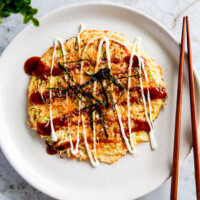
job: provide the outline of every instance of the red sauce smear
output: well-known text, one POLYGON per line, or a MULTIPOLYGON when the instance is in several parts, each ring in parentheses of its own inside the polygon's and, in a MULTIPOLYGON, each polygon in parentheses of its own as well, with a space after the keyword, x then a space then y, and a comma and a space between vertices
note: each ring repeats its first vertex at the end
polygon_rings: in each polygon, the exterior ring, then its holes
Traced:
POLYGON ((139 120, 134 120, 134 122, 136 125, 136 127, 132 128, 132 132, 145 131, 149 132, 150 131, 150 127, 147 121, 139 120))
POLYGON ((38 63, 40 59, 40 57, 32 57, 30 58, 25 62, 24 67, 25 72, 29 75, 33 75, 33 72, 36 71, 37 67, 38 67, 38 63))
MULTIPOLYGON (((45 79, 46 79, 47 76, 50 76, 50 68, 45 65, 40 59, 40 57, 32 57, 30 58, 25 62, 24 67, 25 72, 29 75, 40 76, 40 78, 45 79)), ((55 67, 54 67, 52 71, 52 74, 53 76, 58 75, 63 73, 63 70, 59 69, 61 68, 55 67)))
MULTIPOLYGON (((139 120, 134 120, 134 122, 136 126, 131 129, 132 132, 146 131, 149 132, 150 131, 150 127, 147 121, 139 120)), ((129 139, 129 129, 127 128, 126 127, 125 132, 126 135, 129 139)))
MULTIPOLYGON (((46 79, 49 75, 50 77, 50 67, 48 67, 41 61, 40 57, 35 56, 33 57, 28 58, 24 65, 24 69, 27 74, 31 76, 31 75, 38 76, 42 79, 46 79)), ((129 65, 130 57, 131 56, 127 56, 122 59, 116 58, 112 58, 111 61, 112 63, 117 64, 122 63, 120 62, 125 62, 129 65)), ((52 75, 54 76, 59 75, 65 73, 58 67, 53 66, 52 75)), ((74 64, 68 70, 68 72, 75 72, 76 70, 80 70, 80 64, 78 63, 74 64)), ((134 56, 133 59, 133 64, 132 66, 133 68, 138 67, 138 60, 137 56, 134 56)), ((96 64, 96 61, 90 61, 93 66, 97 65, 96 64)), ((87 61, 83 64, 86 66, 90 65, 89 64, 87 61)), ((120 74, 124 72, 118 72, 118 74, 120 74)), ((127 73, 127 69, 126 71, 125 73, 127 73)))
MULTIPOLYGON (((155 88, 149 88, 150 96, 150 97, 152 100, 157 99, 163 99, 167 97, 167 94, 165 90, 163 89, 165 88, 159 88, 161 87, 157 88, 153 87, 155 88)), ((147 90, 146 88, 145 94, 147 97, 147 90)))
MULTIPOLYGON (((55 145, 54 148, 59 151, 61 151, 65 149, 70 148, 71 146, 69 141, 65 142, 56 147, 55 145)), ((108 143, 106 144, 112 143, 116 143, 119 141, 115 141, 107 139, 101 139, 96 142, 98 143, 108 143)), ((92 144, 93 143, 93 139, 87 138, 87 140, 88 144, 92 144)), ((80 139, 79 144, 80 144, 84 143, 84 139, 80 139)), ((72 142, 74 146, 76 145, 76 141, 72 141, 72 142)))
MULTIPOLYGON (((50 121, 45 123, 39 122, 37 122, 37 131, 39 135, 48 136, 52 135, 51 134, 51 123, 50 121)), ((67 127, 68 125, 68 116, 63 116, 65 117, 58 117, 53 119, 53 124, 55 132, 56 131, 60 129, 62 127, 67 127)), ((70 124, 72 126, 77 126, 78 124, 78 122, 71 121, 70 124)), ((82 122, 80 122, 80 125, 82 125, 82 122)), ((71 114, 70 116, 72 116, 71 114)))
POLYGON ((44 104, 45 103, 42 98, 41 94, 39 92, 35 92, 31 94, 29 99, 29 103, 32 104, 41 105, 39 104, 44 104))
MULTIPOLYGON (((48 136, 52 135, 51 134, 51 123, 50 121, 46 123, 37 122, 37 131, 39 135, 48 136)), ((62 125, 62 123, 61 118, 54 118, 53 121, 54 128, 55 132, 57 130, 59 130, 62 125)))
MULTIPOLYGON (((30 95, 29 102, 31 104, 41 105, 44 104, 49 103, 49 92, 44 92, 41 96, 41 93, 39 92, 34 92, 30 95), (42 97, 43 95, 43 99, 42 97)), ((151 100, 160 99, 165 99, 167 96, 167 92, 166 94, 165 88, 160 88, 162 87, 157 88, 153 87, 155 88, 149 88, 150 96, 151 100)), ((56 90, 52 90, 52 101, 54 101, 57 99, 64 99, 66 98, 66 94, 65 92, 63 93, 60 91, 56 90)), ((140 93, 141 96, 141 88, 139 87, 132 87, 134 88, 130 88, 130 92, 136 91, 140 93)), ((130 103, 137 103, 138 101, 139 100, 135 97, 131 97, 130 99, 130 103)), ((143 89, 145 97, 147 100, 147 88, 145 88, 143 89)), ((72 98, 73 96, 73 92, 71 91, 69 91, 68 95, 72 98)), ((127 103, 127 101, 123 102, 119 105, 126 105, 127 103)), ((117 92, 120 92, 120 90, 117 89, 117 92)), ((99 90, 99 94, 100 93, 103 91, 99 90)), ((73 88, 76 89, 76 87, 73 88)), ((75 114, 78 115, 78 113, 75 114)))
MULTIPOLYGON (((167 97, 167 92, 166 94, 165 88, 161 87, 152 87, 148 89, 150 90, 149 91, 151 100, 159 99, 163 99, 167 97)), ((141 88, 139 87, 132 87, 134 88, 130 88, 130 92, 135 91, 139 92, 140 94, 141 92, 141 88)), ((147 96, 148 88, 143 88, 143 91, 146 98, 147 100, 147 96)))
POLYGON ((48 145, 47 144, 46 151, 49 155, 53 155, 57 154, 57 151, 52 147, 48 145))
MULTIPOLYGON (((41 105, 47 103, 49 103, 49 92, 45 92, 41 94, 40 92, 34 92, 30 95, 29 99, 29 103, 32 104, 41 105)), ((52 90, 52 97, 51 97, 54 102, 57 99, 66 99, 66 92, 62 93, 61 91, 57 90, 52 90)))

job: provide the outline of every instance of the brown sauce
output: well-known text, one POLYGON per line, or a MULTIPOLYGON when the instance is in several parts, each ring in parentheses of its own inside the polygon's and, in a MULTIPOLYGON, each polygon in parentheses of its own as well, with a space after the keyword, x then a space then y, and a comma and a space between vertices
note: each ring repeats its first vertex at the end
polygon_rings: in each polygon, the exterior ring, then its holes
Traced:
MULTIPOLYGON (((49 77, 50 75, 50 68, 45 65, 40 59, 40 57, 32 57, 28 59, 27 60, 24 65, 24 69, 27 74, 31 76, 31 75, 38 76, 42 79, 46 79, 48 75, 49 77)), ((63 70, 59 69, 61 68, 55 67, 54 67, 52 71, 52 75, 55 76, 61 74, 63 74, 63 70)))
MULTIPOLYGON (((69 141, 65 142, 56 147, 53 147, 57 149, 55 150, 61 151, 65 149, 70 148, 71 146, 69 141)), ((119 141, 108 139, 101 139, 97 140, 97 143, 107 143, 107 144, 111 143, 115 143, 119 142, 119 141)), ((93 144, 93 139, 87 138, 87 143, 89 144, 93 144)), ((79 144, 83 144, 84 143, 84 139, 80 139, 79 144)), ((72 141, 72 142, 74 146, 76 145, 76 141, 72 141)))
POLYGON ((57 154, 57 151, 52 147, 48 145, 47 144, 46 151, 49 155, 53 155, 57 154))
MULTIPOLYGON (((39 135, 48 136, 52 135, 51 134, 51 123, 50 121, 45 123, 39 122, 37 122, 37 131, 39 135)), ((53 119, 53 124, 55 132, 56 131, 60 129, 62 127, 67 127, 68 125, 68 116, 63 116, 65 117, 58 117, 53 119)), ((70 124, 70 126, 76 126, 78 125, 78 121, 71 121, 70 124)), ((80 125, 82 125, 82 122, 80 122, 80 125)))
POLYGON ((29 103, 32 104, 40 105, 45 103, 42 98, 41 94, 39 92, 35 92, 31 94, 29 99, 29 103))
MULTIPOLYGON (((149 132, 150 131, 150 127, 147 121, 139 120, 134 120, 135 125, 136 126, 132 128, 131 131, 131 132, 135 132, 144 131, 149 132)), ((126 135, 129 139, 129 129, 127 128, 126 127, 125 132, 126 135)))
POLYGON ((26 61, 24 65, 24 69, 27 74, 31 76, 32 74, 33 76, 33 74, 36 70, 38 66, 38 63, 40 59, 40 57, 32 57, 30 58, 26 61))
MULTIPOLYGON (((167 96, 167 92, 166 94, 165 88, 159 87, 152 87, 148 89, 150 90, 149 91, 151 100, 160 99, 165 99, 167 96)), ((130 87, 130 92, 136 91, 140 93, 141 95, 141 88, 139 87, 132 87, 131 89, 130 87)), ((146 98, 147 100, 147 96, 148 88, 143 88, 143 91, 146 98)))

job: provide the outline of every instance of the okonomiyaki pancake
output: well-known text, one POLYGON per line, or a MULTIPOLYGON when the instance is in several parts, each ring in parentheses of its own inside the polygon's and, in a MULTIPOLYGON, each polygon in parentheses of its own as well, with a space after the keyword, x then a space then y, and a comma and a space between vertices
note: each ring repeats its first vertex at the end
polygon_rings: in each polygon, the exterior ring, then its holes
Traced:
POLYGON ((47 151, 51 154, 59 153, 61 157, 68 157, 80 160, 90 160, 93 166, 99 166, 99 161, 111 164, 115 162, 122 156, 129 152, 134 154, 138 143, 150 141, 152 148, 156 149, 156 143, 153 132, 153 122, 158 116, 161 109, 165 103, 167 97, 166 88, 162 75, 162 69, 153 59, 144 54, 140 48, 140 39, 136 39, 132 44, 124 35, 115 32, 95 30, 81 30, 76 37, 68 39, 64 42, 59 38, 54 41, 54 45, 49 48, 41 57, 33 57, 27 60, 25 64, 25 70, 31 77, 28 92, 28 102, 29 126, 38 133, 39 136, 44 139, 47 145, 47 151))

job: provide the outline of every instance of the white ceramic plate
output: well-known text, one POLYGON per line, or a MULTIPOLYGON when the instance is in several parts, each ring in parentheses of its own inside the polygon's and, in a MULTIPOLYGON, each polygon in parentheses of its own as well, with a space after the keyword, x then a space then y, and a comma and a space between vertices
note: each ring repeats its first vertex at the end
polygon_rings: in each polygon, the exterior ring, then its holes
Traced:
MULTIPOLYGON (((40 19, 41 25, 37 28, 30 26, 21 32, 12 42, 3 54, 0 63, 0 113, 1 119, 0 134, 1 148, 12 165, 20 175, 36 188, 53 197, 60 199, 85 199, 89 200, 100 199, 108 200, 135 199, 155 189, 168 179, 170 175, 172 159, 176 98, 178 68, 179 46, 170 33, 157 22, 144 14, 135 10, 117 5, 107 4, 92 3, 88 4, 82 4, 64 8, 54 12, 47 16, 40 19), (76 35, 81 22, 85 23, 87 29, 106 29, 123 33, 132 41, 137 36, 141 36, 143 40, 142 45, 142 49, 162 66, 164 79, 167 85, 169 97, 166 106, 161 112, 155 123, 155 134, 158 144, 158 148, 155 152, 151 150, 149 143, 141 144, 137 147, 139 155, 135 157, 131 155, 127 155, 112 165, 101 164, 99 168, 94 168, 90 166, 89 162, 79 162, 75 160, 65 159, 61 159, 56 156, 51 156, 46 153, 44 142, 40 140, 38 136, 27 127, 25 123, 27 120, 27 88, 29 81, 29 77, 24 72, 23 65, 27 58, 34 56, 41 56, 52 44, 53 39, 58 36, 65 39, 76 35)), ((187 73, 184 74, 182 129, 180 160, 181 164, 189 153, 191 146, 190 110, 189 101, 187 73)), ((197 108, 200 108, 199 89, 199 84, 196 80, 197 108)), ((199 121, 199 109, 198 112, 198 123, 199 121)))

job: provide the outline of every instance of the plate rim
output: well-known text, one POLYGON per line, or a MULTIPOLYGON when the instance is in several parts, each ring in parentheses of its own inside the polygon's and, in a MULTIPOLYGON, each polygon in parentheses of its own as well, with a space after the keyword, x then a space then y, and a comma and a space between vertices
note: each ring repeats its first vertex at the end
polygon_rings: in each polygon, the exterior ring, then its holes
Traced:
MULTIPOLYGON (((41 21, 58 12, 60 12, 66 9, 71 9, 82 6, 93 6, 95 5, 108 6, 125 9, 135 13, 149 20, 163 30, 178 47, 180 44, 173 34, 163 25, 157 20, 144 12, 129 6, 123 5, 119 3, 103 2, 87 2, 83 3, 74 3, 71 5, 66 5, 60 8, 53 10, 38 19, 41 21)), ((47 187, 39 187, 36 182, 31 179, 30 178, 27 174, 23 172, 22 168, 17 165, 16 164, 11 157, 7 148, 3 141, 1 134, 0 135, 0 147, 3 153, 7 160, 14 169, 22 178, 39 191, 45 194, 50 197, 56 198, 57 200, 58 196, 57 196, 54 191, 47 190, 47 187)), ((2 59, 2 58, 12 44, 12 42, 18 38, 23 32, 28 30, 28 29, 34 25, 30 24, 29 25, 22 29, 10 42, 7 46, 2 53, 0 57, 0 64, 2 59)), ((194 95, 200 97, 200 79, 199 81, 200 76, 197 72, 197 69, 193 67, 194 81, 196 88, 197 86, 198 92, 194 95)), ((162 185, 168 180, 170 179, 171 175, 168 176, 161 184, 157 186, 150 190, 146 193, 141 196, 135 197, 138 198, 145 196, 158 188, 162 185)), ((3 116, 2 112, 0 115, 0 123, 1 125, 0 130, 4 130, 6 126, 2 126, 3 116)), ((192 145, 189 151, 185 158, 181 161, 179 161, 179 166, 181 166, 186 159, 190 153, 192 149, 192 145)), ((2 97, 0 97, 0 107, 1 105, 1 101, 2 97)), ((198 127, 198 131, 199 133, 200 126, 198 127)), ((199 118, 198 123, 200 123, 200 119, 199 118)), ((0 68, 0 72, 1 70, 3 68, 0 68)))

